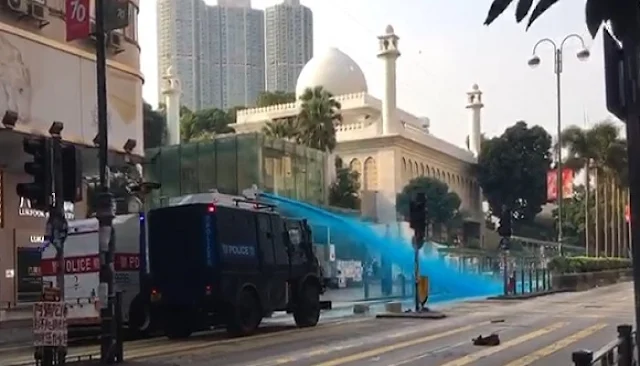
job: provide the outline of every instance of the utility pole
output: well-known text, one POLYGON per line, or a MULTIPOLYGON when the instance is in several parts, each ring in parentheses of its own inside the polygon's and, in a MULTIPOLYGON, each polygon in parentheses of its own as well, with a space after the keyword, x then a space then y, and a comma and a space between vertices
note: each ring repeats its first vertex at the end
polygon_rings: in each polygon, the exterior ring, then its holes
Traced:
POLYGON ((419 294, 420 280, 419 257, 419 252, 423 245, 426 235, 426 219, 427 215, 426 202, 426 195, 422 192, 418 192, 410 203, 410 226, 414 231, 413 243, 414 249, 414 276, 415 286, 414 290, 415 306, 415 311, 418 312, 422 310, 421 302, 419 294))
MULTIPOLYGON (((53 205, 49 213, 49 217, 46 231, 52 243, 56 250, 57 270, 56 280, 59 291, 60 301, 65 302, 65 268, 64 243, 68 234, 68 224, 64 212, 63 167, 61 138, 61 134, 64 127, 62 122, 53 122, 49 132, 51 136, 53 191, 53 205)), ((66 356, 66 345, 57 348, 57 365, 64 365, 66 356)))
POLYGON ((117 338, 119 326, 115 320, 115 293, 113 267, 115 248, 115 239, 112 225, 115 214, 115 205, 110 191, 108 163, 108 122, 106 70, 107 35, 113 30, 128 27, 129 2, 125 0, 95 0, 95 25, 97 90, 98 144, 99 178, 100 187, 97 202, 97 210, 96 215, 99 222, 100 280, 98 292, 101 309, 101 363, 110 364, 115 362, 118 355, 117 338))
POLYGON ((115 337, 116 331, 114 321, 115 310, 114 305, 114 276, 112 271, 114 256, 114 244, 112 238, 112 222, 114 217, 113 200, 109 184, 108 161, 108 119, 106 73, 106 53, 105 0, 95 0, 95 21, 97 92, 98 144, 99 176, 100 187, 97 202, 97 218, 99 222, 99 235, 100 267, 99 276, 100 282, 98 292, 100 304, 101 328, 101 364, 113 364, 115 357, 115 337))
MULTIPOLYGON (((622 48, 606 29, 603 30, 605 69, 606 95, 607 109, 626 124, 627 147, 629 178, 630 228, 630 244, 631 250, 634 286, 636 329, 636 345, 640 337, 637 331, 640 327, 640 245, 632 245, 640 243, 640 226, 638 222, 640 218, 640 168, 640 68, 638 57, 640 53, 640 40, 638 36, 638 26, 640 22, 640 8, 637 3, 633 3, 628 10, 629 27, 625 37, 621 39, 622 48)), ((637 351, 640 359, 640 347, 636 347, 637 351)))

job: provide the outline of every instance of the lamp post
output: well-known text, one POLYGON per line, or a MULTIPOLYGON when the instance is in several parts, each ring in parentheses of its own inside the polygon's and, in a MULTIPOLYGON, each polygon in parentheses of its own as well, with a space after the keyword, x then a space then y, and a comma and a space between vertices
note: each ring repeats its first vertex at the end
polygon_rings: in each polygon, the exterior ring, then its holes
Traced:
POLYGON ((530 67, 537 67, 542 61, 536 54, 538 46, 544 43, 548 43, 553 46, 554 56, 554 72, 556 76, 557 128, 557 159, 556 168, 557 178, 556 195, 558 211, 558 242, 560 255, 563 255, 563 249, 562 242, 563 238, 562 229, 562 202, 563 196, 562 173, 562 145, 561 136, 562 130, 561 119, 562 115, 561 110, 561 76, 563 69, 563 53, 564 47, 568 40, 574 38, 580 41, 582 47, 576 56, 581 62, 589 59, 590 53, 586 46, 583 38, 576 34, 569 34, 561 41, 559 48, 554 41, 548 38, 541 39, 534 45, 531 59, 527 62, 530 67))

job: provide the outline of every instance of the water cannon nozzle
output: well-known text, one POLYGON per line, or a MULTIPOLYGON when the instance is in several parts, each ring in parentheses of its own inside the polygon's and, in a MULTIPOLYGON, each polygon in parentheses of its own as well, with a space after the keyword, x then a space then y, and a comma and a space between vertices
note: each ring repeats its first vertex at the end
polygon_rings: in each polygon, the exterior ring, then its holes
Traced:
POLYGON ((258 188, 256 184, 253 184, 250 188, 244 189, 242 192, 242 196, 250 200, 256 200, 263 192, 259 189, 258 188))

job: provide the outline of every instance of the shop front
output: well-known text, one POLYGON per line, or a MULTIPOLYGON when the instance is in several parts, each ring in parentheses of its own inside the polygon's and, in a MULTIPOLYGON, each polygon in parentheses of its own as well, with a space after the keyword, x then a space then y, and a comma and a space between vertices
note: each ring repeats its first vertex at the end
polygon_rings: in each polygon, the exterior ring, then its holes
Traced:
MULTIPOLYGON (((42 211, 33 208, 28 200, 18 197, 14 190, 17 183, 29 179, 21 175, 4 172, 0 174, 0 222, 1 226, 0 235, 0 308, 21 303, 29 303, 37 300, 41 291, 40 251, 44 243, 44 231, 47 215, 42 211)), ((83 203, 65 203, 65 215, 69 221, 78 218, 84 218, 83 203)))

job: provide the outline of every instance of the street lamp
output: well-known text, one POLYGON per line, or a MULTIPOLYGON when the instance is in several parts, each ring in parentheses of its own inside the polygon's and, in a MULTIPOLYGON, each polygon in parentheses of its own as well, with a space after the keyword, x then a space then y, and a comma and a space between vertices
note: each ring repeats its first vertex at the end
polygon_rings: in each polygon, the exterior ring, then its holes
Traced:
POLYGON ((541 63, 541 59, 537 56, 536 51, 538 46, 544 43, 549 43, 553 46, 554 54, 554 72, 556 76, 557 115, 557 162, 556 166, 557 172, 557 185, 556 189, 558 213, 558 240, 560 255, 563 255, 562 244, 563 237, 562 232, 562 195, 563 191, 562 178, 562 146, 561 135, 562 131, 561 120, 561 76, 563 69, 563 50, 567 41, 574 38, 580 41, 581 45, 581 49, 575 56, 581 61, 586 61, 590 55, 590 51, 587 49, 583 38, 576 34, 570 34, 563 39, 559 47, 553 40, 546 38, 539 40, 533 48, 532 56, 528 62, 528 66, 535 67, 541 63))

